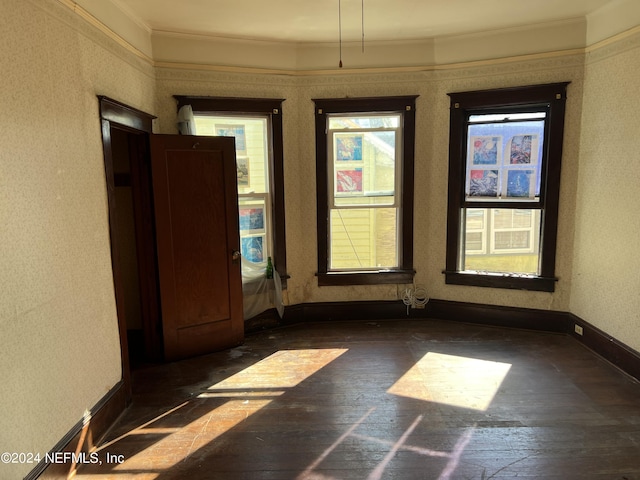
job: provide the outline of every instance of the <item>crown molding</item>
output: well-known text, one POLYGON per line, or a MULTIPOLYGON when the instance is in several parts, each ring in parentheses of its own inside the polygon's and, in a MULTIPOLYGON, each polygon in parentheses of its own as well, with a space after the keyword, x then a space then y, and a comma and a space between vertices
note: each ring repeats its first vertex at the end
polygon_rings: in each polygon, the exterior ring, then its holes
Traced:
MULTIPOLYGON (((61 4, 66 7, 83 20, 101 32, 118 45, 150 65, 154 64, 153 58, 146 54, 126 40, 107 26, 99 19, 94 16, 85 9, 72 0, 56 0, 61 4)), ((126 11, 122 10, 127 16, 129 15, 126 11)), ((134 18, 130 17, 134 22, 136 22, 134 18)))
POLYGON ((609 46, 618 42, 625 41, 631 37, 640 33, 640 24, 638 26, 617 34, 613 36, 595 43, 584 48, 585 53, 592 53, 598 50, 609 46))
MULTIPOLYGON (((211 63, 179 62, 168 60, 156 60, 133 45, 73 0, 56 0, 124 49, 155 68, 263 75, 281 75, 297 77, 308 77, 330 75, 349 75, 430 72, 502 65, 519 62, 552 59, 572 55, 586 55, 608 48, 621 41, 627 41, 632 37, 640 33, 640 25, 585 47, 519 55, 498 58, 437 64, 437 62, 419 65, 346 68, 325 68, 313 69, 271 68, 217 64, 211 63)), ((140 27, 153 36, 198 39, 208 41, 231 41, 246 44, 278 46, 287 44, 291 49, 291 45, 284 42, 237 39, 174 32, 156 31, 132 13, 130 9, 120 0, 111 0, 117 8, 140 27)), ((429 38, 425 40, 376 42, 375 46, 385 45, 416 44, 427 42, 429 38)), ((302 47, 327 46, 327 44, 301 43, 294 44, 293 48, 302 47)), ((471 38, 481 34, 473 33, 466 35, 471 38)), ((518 31, 517 27, 508 30, 518 31)))
POLYGON ((307 77, 331 75, 341 76, 346 75, 413 73, 456 70, 470 68, 478 68, 504 65, 515 63, 553 59, 557 58, 585 54, 585 48, 574 49, 524 55, 495 59, 483 60, 437 65, 428 65, 396 67, 346 68, 308 70, 273 69, 268 69, 252 67, 243 67, 203 64, 183 63, 159 61, 153 63, 155 67, 168 69, 202 71, 229 73, 275 75, 282 75, 298 77, 307 77))

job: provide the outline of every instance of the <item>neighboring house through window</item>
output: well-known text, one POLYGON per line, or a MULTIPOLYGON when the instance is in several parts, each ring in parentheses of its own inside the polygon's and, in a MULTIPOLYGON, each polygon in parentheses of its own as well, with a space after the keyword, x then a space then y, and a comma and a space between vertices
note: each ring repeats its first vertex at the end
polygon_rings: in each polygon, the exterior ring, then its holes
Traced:
POLYGON ((446 283, 546 291, 553 291, 555 286, 555 264, 560 176, 567 82, 545 85, 449 94, 451 98, 448 217, 446 283))
POLYGON ((411 283, 413 279, 413 174, 415 127, 415 96, 398 97, 327 99, 314 100, 316 111, 316 138, 318 245, 318 285, 368 284, 379 283, 411 283))

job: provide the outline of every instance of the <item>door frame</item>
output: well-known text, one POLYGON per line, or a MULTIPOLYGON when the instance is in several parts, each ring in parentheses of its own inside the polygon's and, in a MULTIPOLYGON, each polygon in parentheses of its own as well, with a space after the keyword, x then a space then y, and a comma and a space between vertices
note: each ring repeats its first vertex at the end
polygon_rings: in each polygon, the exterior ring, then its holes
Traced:
MULTIPOLYGON (((107 195, 111 252, 114 286, 121 352, 122 376, 127 401, 131 400, 131 368, 129 356, 125 307, 125 294, 121 266, 119 262, 117 239, 116 179, 114 173, 114 161, 112 143, 112 130, 120 130, 128 134, 130 160, 138 165, 150 165, 149 137, 152 133, 152 124, 156 117, 105 96, 98 95, 101 123, 107 195)), ((145 354, 155 359, 162 348, 162 342, 157 330, 158 325, 143 323, 143 329, 146 342, 149 346, 145 354)), ((159 291, 153 287, 141 290, 141 295, 148 295, 142 302, 158 305, 159 291)), ((155 242, 153 232, 150 238, 141 239, 136 234, 136 245, 144 244, 155 257, 155 242)), ((141 277, 153 278, 157 283, 157 265, 154 272, 152 267, 146 267, 144 272, 140 272, 141 277)), ((131 181, 140 182, 144 174, 131 176, 131 181)), ((146 194, 151 195, 150 189, 146 194)))

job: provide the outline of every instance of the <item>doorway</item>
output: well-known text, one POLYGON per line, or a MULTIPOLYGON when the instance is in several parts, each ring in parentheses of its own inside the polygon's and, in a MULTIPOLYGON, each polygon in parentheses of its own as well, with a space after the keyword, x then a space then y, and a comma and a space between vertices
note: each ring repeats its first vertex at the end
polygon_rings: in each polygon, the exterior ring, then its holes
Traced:
POLYGON ((105 97, 99 97, 107 188, 114 283, 123 362, 123 375, 126 379, 130 369, 146 363, 177 360, 239 345, 244 337, 238 215, 237 170, 234 142, 231 138, 151 134, 152 116, 105 97))
POLYGON ((102 130, 109 211, 113 272, 123 360, 123 372, 150 363, 157 363, 163 361, 162 328, 153 206, 149 145, 153 116, 136 110, 106 97, 99 97, 102 122, 102 130))

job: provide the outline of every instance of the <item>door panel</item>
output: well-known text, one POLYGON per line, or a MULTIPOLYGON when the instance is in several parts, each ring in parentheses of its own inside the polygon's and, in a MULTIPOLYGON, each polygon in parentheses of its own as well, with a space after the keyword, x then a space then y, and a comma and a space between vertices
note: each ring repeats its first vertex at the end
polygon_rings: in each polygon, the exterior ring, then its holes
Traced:
POLYGON ((163 135, 151 135, 152 172, 156 221, 156 227, 165 355, 165 360, 175 360, 235 346, 243 341, 242 291, 240 261, 232 259, 232 252, 239 250, 238 217, 234 138, 163 135))

